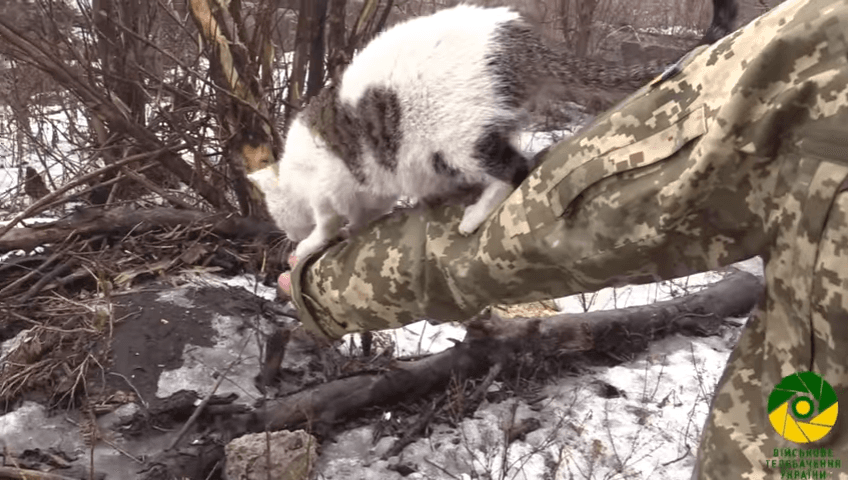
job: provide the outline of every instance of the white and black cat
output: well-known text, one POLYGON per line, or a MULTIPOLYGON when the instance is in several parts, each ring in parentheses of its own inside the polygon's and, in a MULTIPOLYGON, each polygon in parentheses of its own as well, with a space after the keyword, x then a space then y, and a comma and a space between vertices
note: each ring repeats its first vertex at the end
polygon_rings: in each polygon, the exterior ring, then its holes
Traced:
MULTIPOLYGON (((356 55, 337 85, 326 87, 291 123, 280 162, 249 175, 263 192, 274 222, 298 245, 294 255, 301 258, 318 250, 338 235, 346 221, 353 232, 391 209, 400 196, 421 199, 449 197, 457 191, 476 188, 482 191, 475 202, 467 206, 458 229, 463 234, 473 233, 528 174, 532 163, 516 148, 515 136, 525 119, 528 105, 543 91, 567 87, 569 82, 584 81, 603 86, 630 85, 638 87, 657 74, 656 68, 620 68, 554 53, 516 12, 507 8, 490 8, 462 5, 401 23, 380 34, 356 55)), ((704 39, 711 42, 727 33, 736 15, 735 0, 714 0, 713 24, 704 39)))

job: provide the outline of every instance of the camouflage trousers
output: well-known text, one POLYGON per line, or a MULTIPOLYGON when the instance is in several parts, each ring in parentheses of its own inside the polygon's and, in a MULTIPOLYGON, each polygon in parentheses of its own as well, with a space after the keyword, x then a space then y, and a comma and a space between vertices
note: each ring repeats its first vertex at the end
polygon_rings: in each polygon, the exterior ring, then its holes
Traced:
MULTIPOLYGON (((804 448, 780 437, 769 424, 766 398, 782 377, 802 371, 816 372, 834 387, 838 399, 848 401, 848 73, 848 5, 845 1, 790 0, 718 43, 689 57, 678 76, 644 88, 575 136, 551 148, 544 160, 473 236, 458 234, 461 206, 404 211, 383 219, 362 233, 300 263, 292 275, 293 297, 306 326, 334 339, 350 332, 396 327, 424 318, 442 321, 463 321, 490 304, 518 303, 591 291, 625 283, 637 284, 702 272, 761 254, 765 261, 766 293, 732 355, 717 389, 699 449, 695 479, 781 478, 779 469, 769 462, 776 448, 804 448)), ((848 421, 839 417, 833 431, 814 446, 830 449, 843 466, 827 478, 848 478, 848 421)))

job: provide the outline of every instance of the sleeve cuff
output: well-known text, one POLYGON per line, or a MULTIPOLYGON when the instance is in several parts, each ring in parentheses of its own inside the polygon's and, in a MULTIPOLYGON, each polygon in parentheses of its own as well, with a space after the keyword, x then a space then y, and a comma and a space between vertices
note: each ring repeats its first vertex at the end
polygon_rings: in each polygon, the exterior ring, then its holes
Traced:
POLYGON ((313 312, 316 306, 314 302, 310 301, 308 297, 304 295, 302 290, 303 278, 306 274, 306 269, 326 251, 320 251, 298 261, 296 266, 291 272, 291 301, 294 305, 297 311, 298 317, 304 328, 313 333, 329 339, 337 339, 342 337, 347 332, 332 332, 322 328, 321 324, 317 321, 313 312))

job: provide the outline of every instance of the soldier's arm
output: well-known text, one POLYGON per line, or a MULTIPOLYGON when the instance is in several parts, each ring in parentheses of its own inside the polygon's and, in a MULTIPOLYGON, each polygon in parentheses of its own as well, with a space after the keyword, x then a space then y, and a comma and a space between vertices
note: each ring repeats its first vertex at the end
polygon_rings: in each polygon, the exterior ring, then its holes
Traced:
POLYGON ((644 283, 708 270, 759 254, 768 254, 776 220, 803 207, 804 199, 793 202, 774 199, 794 195, 792 185, 806 181, 801 196, 833 197, 837 185, 824 180, 845 175, 845 169, 827 159, 828 142, 808 141, 805 148, 820 151, 799 161, 800 138, 831 128, 845 129, 845 8, 828 1, 793 1, 689 59, 679 74, 657 85, 644 88, 580 133, 550 149, 541 164, 473 236, 461 236, 457 228, 463 212, 459 206, 405 211, 380 220, 359 235, 301 262, 292 273, 292 296, 305 324, 332 338, 358 331, 395 327, 425 318, 440 321, 464 321, 489 304, 514 303, 568 295, 624 283, 644 283))

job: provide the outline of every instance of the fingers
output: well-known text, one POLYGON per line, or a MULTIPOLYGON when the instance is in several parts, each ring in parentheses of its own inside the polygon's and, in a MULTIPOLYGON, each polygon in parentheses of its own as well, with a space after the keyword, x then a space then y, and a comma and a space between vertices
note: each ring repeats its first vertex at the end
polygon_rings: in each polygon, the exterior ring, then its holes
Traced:
POLYGON ((286 295, 290 297, 291 295, 291 277, 290 272, 286 272, 281 274, 278 278, 278 285, 281 291, 286 295))
MULTIPOLYGON (((290 297, 291 295, 291 272, 290 271, 281 274, 278 278, 278 285, 281 291, 286 295, 290 297)), ((294 269, 297 262, 297 260, 294 254, 291 254, 288 258, 288 262, 292 269, 294 269)))

